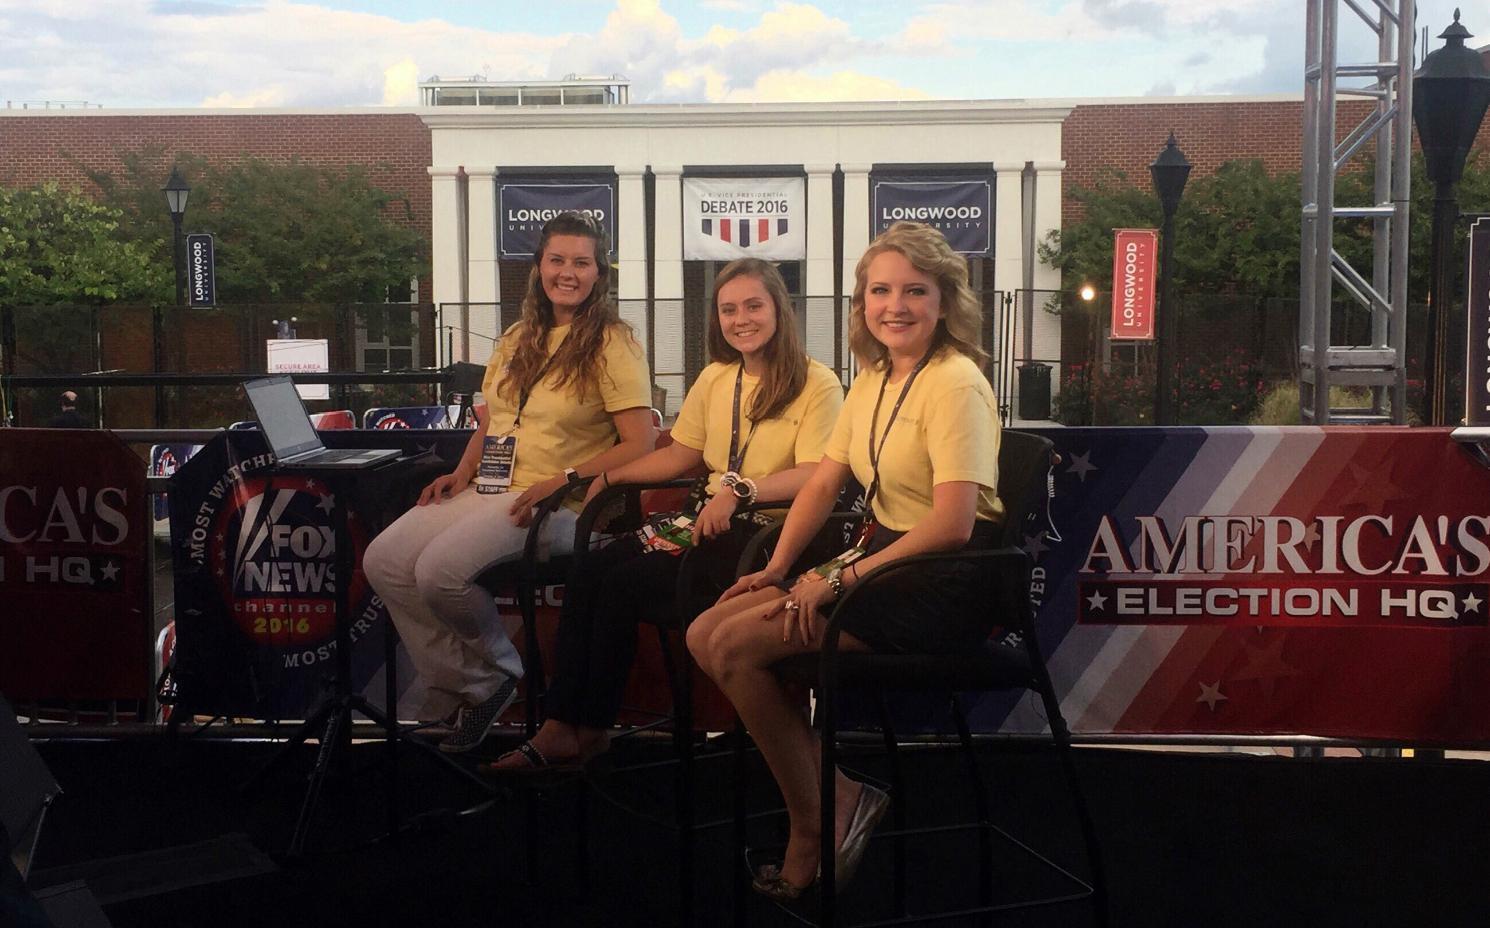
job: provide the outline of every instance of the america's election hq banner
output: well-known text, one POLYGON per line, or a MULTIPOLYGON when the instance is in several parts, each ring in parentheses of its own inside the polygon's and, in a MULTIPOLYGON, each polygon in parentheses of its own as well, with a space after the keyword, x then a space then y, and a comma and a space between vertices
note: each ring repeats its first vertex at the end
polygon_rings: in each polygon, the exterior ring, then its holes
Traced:
MULTIPOLYGON (((1490 741, 1490 474, 1457 446, 1445 428, 1160 428, 1076 428, 1045 431, 1062 459, 1052 470, 1045 538, 1028 535, 1039 635, 1068 723, 1076 733, 1300 734, 1435 743, 1490 741)), ((973 713, 981 731, 1032 732, 1046 728, 1038 700, 1005 697, 982 699, 973 713)))

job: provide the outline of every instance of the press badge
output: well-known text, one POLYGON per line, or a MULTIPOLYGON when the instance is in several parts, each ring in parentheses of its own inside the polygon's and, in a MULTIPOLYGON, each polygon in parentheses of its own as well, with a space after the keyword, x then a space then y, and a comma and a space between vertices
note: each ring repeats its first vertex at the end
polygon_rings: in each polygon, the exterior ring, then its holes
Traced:
POLYGON ((867 549, 875 531, 875 522, 872 518, 865 520, 852 546, 833 559, 813 568, 813 572, 825 578, 836 569, 842 569, 866 555, 867 549))
POLYGON ((516 435, 509 434, 501 436, 488 436, 484 439, 481 458, 475 482, 479 494, 500 494, 508 491, 512 485, 517 439, 516 435))

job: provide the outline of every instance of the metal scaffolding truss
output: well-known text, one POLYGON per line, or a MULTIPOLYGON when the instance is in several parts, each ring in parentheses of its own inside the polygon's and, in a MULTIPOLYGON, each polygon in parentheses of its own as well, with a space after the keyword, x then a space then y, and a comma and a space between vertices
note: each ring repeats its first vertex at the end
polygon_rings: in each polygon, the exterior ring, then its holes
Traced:
POLYGON ((1301 413, 1305 423, 1405 423, 1405 359, 1413 52, 1416 11, 1412 0, 1307 0, 1305 87, 1303 119, 1300 321, 1301 413), (1370 143, 1375 156, 1372 203, 1365 205, 1336 205, 1336 179, 1353 156, 1365 151, 1370 143), (1333 345, 1331 333, 1345 331, 1334 323, 1334 286, 1371 311, 1369 345, 1333 345), (1370 273, 1359 272, 1334 248, 1333 237, 1338 221, 1369 222, 1373 246, 1370 273), (1362 23, 1376 35, 1377 61, 1340 65, 1337 54, 1342 26, 1358 28, 1362 23), (1337 137, 1337 99, 1360 96, 1376 101, 1371 113, 1341 139, 1337 137), (1330 386, 1369 387, 1371 404, 1331 408, 1330 386))

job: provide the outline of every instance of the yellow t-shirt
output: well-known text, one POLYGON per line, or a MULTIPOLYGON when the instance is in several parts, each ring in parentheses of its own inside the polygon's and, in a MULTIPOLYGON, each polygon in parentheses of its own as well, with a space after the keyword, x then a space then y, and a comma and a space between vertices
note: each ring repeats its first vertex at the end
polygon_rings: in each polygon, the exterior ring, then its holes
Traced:
MULTIPOLYGON (((886 441, 880 458, 880 485, 872 505, 877 520, 891 530, 905 532, 931 513, 935 484, 962 481, 980 484, 976 515, 979 520, 1001 520, 1004 508, 996 494, 1001 424, 992 387, 974 362, 951 348, 943 349, 918 375, 886 439, 885 428, 905 381, 886 384, 875 433, 875 442, 886 441)), ((865 370, 854 380, 825 451, 827 457, 850 466, 856 479, 867 489, 874 475, 869 456, 869 433, 877 398, 887 375, 883 371, 865 370)))
MULTIPOLYGON (((519 492, 601 453, 613 446, 619 437, 610 414, 633 408, 651 406, 650 376, 641 347, 623 326, 612 326, 602 346, 599 387, 582 396, 573 382, 556 391, 551 384, 557 374, 550 370, 532 390, 515 433, 518 439, 511 489, 519 492)), ((488 435, 499 436, 511 429, 517 413, 517 398, 500 395, 497 388, 517 343, 518 322, 505 332, 486 368, 482 389, 488 408, 488 435)), ((547 354, 551 358, 569 334, 570 325, 554 326, 548 335, 547 354)))
MULTIPOLYGON (((806 380, 800 393, 777 417, 759 422, 749 440, 751 424, 748 414, 760 378, 744 375, 741 388, 739 444, 746 448, 740 472, 742 476, 757 479, 801 464, 820 460, 843 400, 843 387, 831 370, 815 360, 809 360, 806 380)), ((703 370, 687 394, 671 433, 672 440, 702 453, 710 474, 708 493, 716 493, 721 476, 727 471, 733 415, 734 388, 740 365, 736 363, 712 363, 703 370)))

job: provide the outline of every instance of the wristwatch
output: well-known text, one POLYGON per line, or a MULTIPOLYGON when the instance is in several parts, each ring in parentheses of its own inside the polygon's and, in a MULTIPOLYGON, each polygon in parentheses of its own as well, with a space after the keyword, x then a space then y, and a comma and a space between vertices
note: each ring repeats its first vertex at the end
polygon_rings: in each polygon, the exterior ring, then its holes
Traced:
POLYGON ((751 501, 753 497, 750 486, 740 480, 736 480, 726 485, 730 492, 739 500, 747 503, 751 501))
POLYGON ((563 472, 566 479, 567 484, 571 486, 578 483, 583 479, 573 467, 566 467, 563 472))
POLYGON ((834 566, 826 576, 826 582, 836 598, 841 598, 844 591, 842 577, 844 568, 841 566, 834 566))

